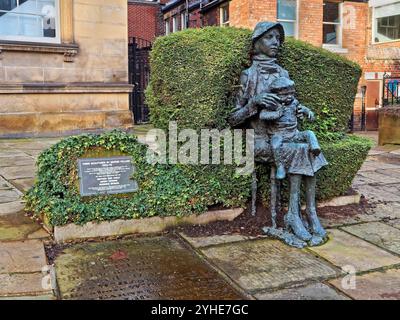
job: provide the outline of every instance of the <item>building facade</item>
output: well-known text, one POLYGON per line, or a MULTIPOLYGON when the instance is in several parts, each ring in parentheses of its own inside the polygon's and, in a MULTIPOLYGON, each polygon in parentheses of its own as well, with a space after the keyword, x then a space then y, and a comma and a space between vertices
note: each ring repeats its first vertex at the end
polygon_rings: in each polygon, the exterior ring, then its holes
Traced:
POLYGON ((127 0, 0 0, 0 137, 14 137, 60 135, 113 128, 129 128, 132 124, 132 115, 129 109, 129 94, 133 88, 128 83, 128 69, 127 0))
POLYGON ((153 42, 156 37, 160 35, 164 34, 164 26, 161 9, 161 6, 167 2, 167 0, 128 0, 128 36, 131 38, 135 37, 136 38, 143 39, 149 42, 153 42))
MULTIPOLYGON (((383 80, 384 75, 395 78, 400 71, 400 0, 357 0, 351 1, 335 0, 204 0, 191 2, 191 7, 196 7, 195 11, 190 11, 190 17, 196 16, 197 23, 189 26, 198 27, 210 25, 227 25, 252 29, 259 21, 280 21, 283 25, 287 35, 307 42, 345 56, 361 65, 363 69, 363 74, 360 80, 359 88, 354 107, 354 128, 359 129, 364 127, 365 122, 368 129, 376 129, 378 124, 377 119, 377 111, 385 102, 385 84, 383 80)), ((169 32, 180 30, 179 24, 171 25, 171 21, 180 21, 185 11, 185 1, 174 0, 167 3, 163 10, 164 18, 169 32)), ((397 85, 392 85, 390 89, 398 90, 397 85)), ((393 91, 388 95, 393 98, 393 91)))

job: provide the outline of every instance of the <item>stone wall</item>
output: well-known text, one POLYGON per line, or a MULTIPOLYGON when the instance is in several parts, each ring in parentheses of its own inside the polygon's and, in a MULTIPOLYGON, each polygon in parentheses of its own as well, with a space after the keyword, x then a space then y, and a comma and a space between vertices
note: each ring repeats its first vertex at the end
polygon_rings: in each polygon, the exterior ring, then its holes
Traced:
POLYGON ((127 12, 127 0, 77 0, 69 2, 72 6, 72 21, 73 39, 72 43, 46 47, 39 45, 20 44, 14 47, 0 42, 0 137, 14 137, 38 135, 58 135, 87 130, 99 130, 115 127, 129 127, 133 121, 129 109, 129 93, 132 87, 128 85, 127 12))

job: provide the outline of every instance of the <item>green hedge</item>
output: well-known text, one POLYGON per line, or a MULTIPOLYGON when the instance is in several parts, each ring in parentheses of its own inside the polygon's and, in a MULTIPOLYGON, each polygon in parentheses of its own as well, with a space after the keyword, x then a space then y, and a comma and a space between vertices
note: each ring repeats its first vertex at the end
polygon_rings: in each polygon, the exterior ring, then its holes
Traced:
POLYGON ((27 201, 26 210, 30 211, 36 215, 43 218, 51 225, 62 225, 72 222, 80 224, 90 221, 100 221, 118 219, 126 219, 157 216, 183 216, 188 214, 205 212, 211 205, 220 205, 228 207, 244 206, 249 196, 250 177, 235 176, 235 166, 217 166, 151 165, 146 162, 146 147, 138 142, 135 136, 118 131, 98 135, 82 135, 68 138, 61 141, 45 151, 40 155, 37 162, 38 170, 36 184, 24 195, 27 201), (109 196, 80 197, 79 190, 77 164, 77 159, 81 157, 91 157, 95 155, 99 156, 122 155, 130 155, 137 170, 134 175, 139 185, 139 191, 125 195, 109 196))
MULTIPOLYGON (((229 127, 226 120, 232 108, 232 100, 237 90, 240 74, 250 63, 251 31, 246 29, 209 27, 201 29, 190 29, 156 39, 151 55, 151 77, 146 96, 150 109, 151 120, 155 127, 167 129, 169 120, 176 120, 180 127, 203 128, 209 127, 224 128, 229 127)), ((299 100, 306 105, 310 106, 317 116, 316 124, 310 127, 322 138, 330 139, 333 131, 341 133, 346 130, 351 113, 361 70, 358 65, 340 56, 304 43, 300 41, 288 39, 280 55, 280 63, 288 70, 291 77, 295 82, 299 100)))
MULTIPOLYGON (((361 167, 373 143, 370 139, 350 135, 338 141, 328 142, 322 142, 321 147, 329 165, 320 170, 317 174, 317 199, 321 201, 328 200, 337 196, 345 194, 349 189, 356 174, 361 167)), ((259 183, 262 197, 266 205, 269 200, 269 193, 270 193, 268 176, 270 168, 258 165, 259 183)), ((287 194, 288 188, 286 180, 284 183, 284 190, 283 194, 287 194)))

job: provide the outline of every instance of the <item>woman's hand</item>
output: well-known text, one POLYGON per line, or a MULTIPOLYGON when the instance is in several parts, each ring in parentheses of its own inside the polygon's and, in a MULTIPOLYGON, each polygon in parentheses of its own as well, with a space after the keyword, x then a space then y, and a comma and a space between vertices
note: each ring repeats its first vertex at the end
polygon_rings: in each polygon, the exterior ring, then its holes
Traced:
POLYGON ((253 98, 252 101, 254 105, 259 105, 271 110, 276 110, 278 107, 280 102, 280 98, 276 95, 272 93, 264 93, 259 95, 258 95, 253 98))

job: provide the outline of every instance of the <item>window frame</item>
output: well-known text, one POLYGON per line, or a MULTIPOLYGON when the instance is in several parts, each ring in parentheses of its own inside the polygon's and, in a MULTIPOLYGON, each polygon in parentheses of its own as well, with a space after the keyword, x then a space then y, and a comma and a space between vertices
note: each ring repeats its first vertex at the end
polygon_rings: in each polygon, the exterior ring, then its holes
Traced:
MULTIPOLYGON (((378 18, 375 17, 375 12, 376 8, 379 8, 387 6, 392 4, 384 4, 382 5, 376 5, 372 7, 372 22, 371 43, 374 44, 382 44, 398 42, 400 41, 400 38, 395 40, 382 41, 376 42, 375 40, 375 36, 377 32, 377 26, 378 28, 377 21, 378 18)), ((393 4, 399 3, 400 5, 400 1, 398 1, 393 4)), ((387 16, 385 17, 389 17, 391 16, 387 16)))
POLYGON ((339 23, 333 22, 328 22, 322 21, 322 27, 324 27, 324 25, 337 25, 339 26, 339 30, 337 36, 338 40, 336 44, 334 44, 324 43, 324 36, 323 34, 322 44, 323 48, 342 48, 342 44, 343 26, 343 2, 325 0, 323 1, 326 2, 338 3, 338 15, 340 20, 339 23))
POLYGON ((299 35, 299 0, 296 0, 296 18, 295 20, 285 19, 280 19, 278 16, 278 4, 279 0, 277 0, 276 3, 276 18, 277 22, 290 22, 294 24, 294 33, 293 37, 296 39, 298 39, 299 35))
POLYGON ((224 4, 219 7, 219 25, 222 27, 228 27, 230 24, 229 4, 229 0, 228 2, 224 4), (223 22, 224 13, 224 9, 226 9, 227 7, 229 19, 227 21, 223 22))
POLYGON ((169 35, 171 33, 170 26, 170 18, 167 18, 165 21, 164 25, 165 29, 165 35, 169 35))
MULTIPOLYGON (((55 29, 56 35, 54 38, 46 37, 32 37, 26 36, 10 35, 8 36, 0 35, 0 42, 2 41, 25 42, 29 43, 54 44, 61 44, 62 42, 61 31, 61 19, 60 0, 54 0, 56 13, 56 19, 55 23, 56 31, 55 29)), ((18 0, 18 4, 19 4, 19 0, 18 0)))
POLYGON ((180 31, 179 30, 179 14, 177 14, 172 17, 172 33, 180 31))
POLYGON ((181 30, 187 29, 187 18, 186 11, 183 11, 181 14, 181 30))

